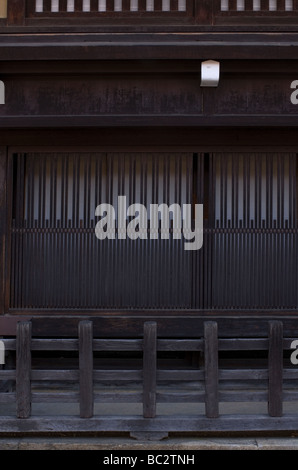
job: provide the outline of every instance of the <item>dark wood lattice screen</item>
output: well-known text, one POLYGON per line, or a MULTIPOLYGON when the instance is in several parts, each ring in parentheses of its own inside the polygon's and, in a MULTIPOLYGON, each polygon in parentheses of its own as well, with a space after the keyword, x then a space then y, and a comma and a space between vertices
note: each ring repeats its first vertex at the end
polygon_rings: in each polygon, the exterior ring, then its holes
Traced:
POLYGON ((212 254, 211 270, 212 274, 212 282, 209 288, 209 304, 211 308, 246 309, 273 309, 277 308, 296 309, 298 304, 297 234, 297 154, 245 154, 217 154, 212 156, 213 210, 211 221, 212 230, 210 243, 212 254))
POLYGON ((14 199, 13 206, 12 239, 11 304, 13 308, 93 309, 106 308, 112 309, 131 308, 191 308, 193 304, 193 255, 184 250, 184 240, 174 240, 171 232, 169 240, 151 240, 149 236, 147 240, 108 240, 98 240, 95 235, 95 226, 99 218, 95 216, 95 208, 102 203, 112 204, 116 210, 118 195, 126 195, 128 206, 134 203, 140 203, 147 207, 152 203, 181 204, 192 202, 193 180, 193 154, 155 154, 45 153, 14 154, 14 199))
POLYGON ((10 303, 11 309, 118 309, 297 309, 298 303, 297 232, 297 155, 289 153, 275 154, 263 153, 181 154, 150 153, 112 154, 92 152, 73 153, 28 152, 13 155, 11 160, 13 179, 11 238, 11 272, 10 303), (95 235, 95 208, 102 203, 109 203, 117 207, 117 195, 126 195, 128 205, 139 201, 147 207, 152 203, 181 204, 204 203, 204 247, 197 251, 184 251, 185 238, 174 240, 171 233, 170 240, 117 240, 98 240, 95 235))

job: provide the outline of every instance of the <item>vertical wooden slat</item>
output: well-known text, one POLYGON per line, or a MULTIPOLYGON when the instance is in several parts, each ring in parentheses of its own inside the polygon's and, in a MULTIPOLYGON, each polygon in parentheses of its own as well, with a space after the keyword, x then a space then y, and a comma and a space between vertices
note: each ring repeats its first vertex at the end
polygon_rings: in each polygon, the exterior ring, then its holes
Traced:
POLYGON ((146 0, 139 0, 138 3, 138 11, 141 12, 145 12, 146 10, 146 0))
POLYGON ((7 237, 6 239, 7 229, 6 204, 6 189, 7 167, 7 150, 5 147, 1 147, 0 150, 0 314, 4 314, 5 282, 5 261, 6 245, 7 237))
POLYGON ((269 0, 261 0, 261 11, 269 11, 269 0))
POLYGON ((46 13, 50 13, 52 9, 52 1, 50 0, 43 0, 43 12, 46 13))
POLYGON ((80 14, 83 10, 83 0, 75 0, 75 12, 80 12, 80 14))
POLYGON ((179 4, 178 0, 170 0, 169 5, 170 3, 170 11, 175 12, 179 11, 179 4))
POLYGON ((213 7, 213 2, 209 0, 195 0, 195 19, 196 23, 201 24, 207 24, 212 25, 213 23, 213 18, 214 14, 213 7))
POLYGON ((67 0, 59 0, 59 12, 67 12, 67 0))
POLYGON ((217 418, 219 415, 218 386, 218 327, 216 322, 205 322, 204 327, 204 334, 205 346, 204 350, 205 358, 205 402, 206 416, 209 418, 217 418))
POLYGON ((208 154, 205 161, 205 170, 206 174, 204 195, 204 203, 208 202, 208 219, 205 223, 208 229, 208 232, 204 234, 204 245, 203 249, 204 259, 203 265, 204 269, 203 280, 204 278, 204 289, 203 293, 204 301, 203 308, 210 308, 212 296, 212 290, 211 275, 213 264, 212 254, 213 250, 213 246, 215 239, 214 229, 215 225, 215 204, 216 188, 215 181, 216 177, 215 162, 215 156, 212 154, 208 154), (214 230, 211 232, 211 227, 214 230))
POLYGON ((79 360, 80 382, 80 418, 89 418, 93 416, 93 342, 93 323, 87 320, 79 322, 79 360))
POLYGON ((31 322, 19 322, 17 325, 16 350, 16 410, 18 418, 28 418, 31 413, 31 327, 32 329, 31 322))
POLYGON ((7 21, 8 25, 23 25, 25 21, 25 0, 9 0, 7 8, 7 21))
POLYGON ((106 0, 106 11, 114 11, 114 0, 106 0))
MULTIPOLYGON (((12 258, 11 260, 12 248, 12 226, 13 206, 14 202, 16 203, 15 212, 15 217, 17 217, 17 208, 18 206, 17 201, 14 201, 14 189, 13 187, 16 182, 14 178, 14 154, 9 154, 7 161, 7 192, 6 197, 7 201, 6 206, 6 231, 5 236, 6 240, 5 247, 5 289, 4 306, 4 310, 7 312, 10 306, 11 275, 11 266, 12 258)), ((18 242, 20 238, 19 235, 15 235, 17 242, 18 242)), ((17 264, 19 261, 20 257, 15 258, 17 264)), ((19 243, 16 247, 19 248, 19 243)))
POLYGON ((131 3, 130 0, 122 0, 122 11, 124 11, 129 12, 130 10, 131 3))
POLYGON ((98 0, 91 0, 90 3, 90 11, 93 12, 97 12, 98 10, 98 0))
POLYGON ((237 0, 229 0, 229 11, 237 11, 237 0))
POLYGON ((162 10, 162 0, 154 0, 153 5, 154 3, 154 12, 161 12, 162 10))
POLYGON ((144 325, 143 354, 143 414, 144 418, 154 418, 156 415, 156 384, 157 362, 157 324, 154 322, 146 322, 144 325))
POLYGON ((268 358, 269 366, 269 377, 268 408, 268 412, 271 417, 280 417, 283 413, 283 324, 279 321, 273 321, 269 323, 269 354, 268 358))

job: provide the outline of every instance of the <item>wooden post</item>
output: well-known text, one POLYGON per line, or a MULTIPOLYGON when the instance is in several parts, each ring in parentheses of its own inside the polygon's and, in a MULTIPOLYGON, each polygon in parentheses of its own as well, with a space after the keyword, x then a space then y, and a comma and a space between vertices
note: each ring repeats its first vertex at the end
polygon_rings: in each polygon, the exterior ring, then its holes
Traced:
MULTIPOLYGON (((143 414, 144 418, 156 418, 156 392, 157 370, 157 326, 156 322, 146 322, 144 325, 143 352, 143 414)), ((151 431, 130 431, 130 437, 139 440, 161 440, 168 437, 168 431, 159 431, 149 432, 151 431)))
POLYGON ((157 361, 157 324, 154 322, 147 322, 144 324, 143 355, 143 414, 144 418, 154 418, 156 415, 156 383, 157 361))
POLYGON ((268 359, 269 363, 269 376, 268 407, 268 412, 271 417, 281 417, 283 413, 283 324, 279 321, 273 321, 269 323, 269 355, 268 359))
POLYGON ((79 324, 79 360, 80 382, 80 418, 91 418, 93 415, 94 398, 93 400, 93 323, 90 321, 81 321, 79 324))
POLYGON ((25 21, 25 7, 26 1, 24 0, 8 0, 7 11, 7 24, 10 25, 15 25, 17 26, 24 25, 25 21))
POLYGON ((18 418, 26 418, 30 417, 31 411, 31 333, 32 327, 31 322, 25 321, 27 322, 19 322, 17 325, 16 350, 16 412, 18 418))
POLYGON ((205 400, 206 416, 209 418, 217 418, 219 415, 218 386, 218 327, 216 322, 204 322, 204 330, 205 346, 204 350, 205 360, 205 400))

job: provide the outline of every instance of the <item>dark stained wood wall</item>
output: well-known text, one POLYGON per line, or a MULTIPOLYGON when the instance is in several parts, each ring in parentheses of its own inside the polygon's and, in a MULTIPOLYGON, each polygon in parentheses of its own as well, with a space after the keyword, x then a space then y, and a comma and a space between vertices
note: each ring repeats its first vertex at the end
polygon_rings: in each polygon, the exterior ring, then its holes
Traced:
MULTIPOLYGON (((25 2, 10 1, 9 28, 2 22, 0 51, 1 77, 6 86, 6 105, 0 107, 1 187, 2 237, 0 285, 1 291, 0 312, 9 314, 8 281, 10 274, 9 263, 5 265, 5 252, 9 249, 6 211, 7 151, 24 152, 24 146, 48 146, 53 144, 63 146, 95 146, 107 151, 140 151, 144 150, 206 152, 248 149, 252 151, 281 151, 297 152, 297 107, 291 103, 291 82, 298 79, 296 27, 296 13, 288 21, 283 13, 273 21, 263 13, 255 23, 255 15, 231 12, 218 14, 216 20, 207 8, 212 2, 196 2, 204 7, 200 12, 201 27, 205 34, 172 34, 180 31, 198 33, 198 26, 189 22, 157 21, 127 29, 125 23, 111 26, 110 19, 101 23, 100 32, 130 32, 116 37, 107 33, 99 39, 98 24, 80 18, 53 23, 53 19, 32 18, 24 20, 25 2), (221 61, 221 79, 218 89, 200 88, 200 72, 201 60, 214 59, 221 61), (30 36, 30 32, 46 31, 47 27, 58 35, 30 36), (240 36, 234 36, 229 32, 246 29, 240 36), (169 31, 163 38, 152 33, 169 31), (70 31, 84 33, 78 36, 65 34, 70 31), (217 31, 228 31, 225 36, 217 31), (248 31, 257 32, 249 36, 248 31), (217 34, 206 33, 216 30, 217 34)), ((191 312, 181 311, 171 331, 178 335, 183 324, 183 334, 192 334, 198 316, 202 316, 202 311, 191 312), (191 315, 195 316, 186 324, 183 317, 191 315)), ((30 310, 5 317, 1 323, 1 332, 12 333, 19 316, 33 315, 30 310)), ((106 311, 103 315, 114 317, 104 328, 119 332, 119 319, 117 313, 106 311)), ((277 312, 269 311, 270 315, 295 316, 295 311, 283 311, 277 312)), ((258 329, 258 317, 269 312, 257 312, 253 328, 258 329)), ((204 311, 206 315, 226 315, 226 312, 204 311)), ((250 311, 238 311, 232 313, 241 316, 251 315, 250 311)), ((38 319, 38 328, 51 324, 38 319)), ((59 318, 52 329, 62 328, 59 318)), ((167 329, 167 320, 161 320, 161 328, 167 329)), ((46 317, 49 312, 45 311, 38 314, 46 317)), ((228 321, 224 331, 229 331, 230 325, 228 321)), ((139 320, 131 328, 136 331, 139 320)), ((240 325, 238 333, 246 328, 240 325)), ((136 317, 145 313, 135 312, 136 317)), ((70 318, 76 324, 78 320, 70 318)))
POLYGON ((174 126, 178 127, 209 126, 296 126, 298 107, 291 102, 291 83, 298 78, 298 70, 297 61, 235 61, 221 60, 221 78, 218 88, 201 88, 200 83, 201 61, 157 61, 143 62, 138 60, 119 62, 85 62, 83 74, 80 62, 53 62, 49 63, 11 62, 2 62, 1 76, 6 86, 6 104, 0 107, 0 124, 2 128, 24 127, 81 127, 174 126))

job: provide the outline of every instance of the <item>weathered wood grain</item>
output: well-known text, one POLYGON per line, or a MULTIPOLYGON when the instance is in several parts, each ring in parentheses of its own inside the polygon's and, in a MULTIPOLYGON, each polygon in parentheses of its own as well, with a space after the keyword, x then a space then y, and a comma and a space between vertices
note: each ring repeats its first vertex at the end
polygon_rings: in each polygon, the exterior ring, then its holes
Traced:
POLYGON ((31 333, 32 327, 31 322, 21 322, 17 324, 16 353, 16 398, 17 418, 29 418, 31 411, 31 333))
POLYGON ((205 346, 204 350, 205 384, 205 393, 206 416, 209 418, 217 418, 219 415, 218 386, 218 326, 216 322, 205 322, 204 327, 204 332, 205 346))
POLYGON ((240 432, 265 432, 272 431, 273 427, 276 431, 297 431, 297 418, 293 415, 285 415, 285 419, 269 417, 265 417, 261 415, 245 415, 227 415, 214 420, 201 416, 170 416, 145 419, 137 416, 116 417, 118 416, 96 417, 89 419, 85 419, 73 417, 45 417, 41 419, 38 417, 33 417, 23 420, 7 417, 1 420, 1 431, 5 433, 9 432, 24 433, 30 433, 33 429, 37 432, 49 433, 58 432, 64 432, 68 433, 79 432, 136 432, 177 432, 224 432, 237 430, 240 432))
MULTIPOLYGON (((208 320, 203 322, 204 332, 204 344, 204 365, 201 370, 190 364, 185 368, 178 367, 173 369, 157 368, 157 322, 143 322, 144 332, 142 342, 144 350, 143 355, 143 370, 131 369, 93 369, 93 334, 92 321, 87 320, 78 322, 79 340, 79 370, 55 369, 31 369, 31 357, 30 346, 36 340, 35 348, 41 347, 42 343, 46 343, 45 351, 50 351, 49 347, 52 343, 54 352, 60 343, 61 351, 70 351, 69 346, 78 351, 76 341, 65 339, 69 348, 63 349, 63 338, 56 342, 51 337, 50 341, 31 338, 31 322, 19 322, 17 326, 17 340, 8 339, 7 343, 12 351, 16 348, 17 356, 16 370, 0 370, 0 379, 16 379, 16 393, 0 393, 0 402, 10 404, 17 400, 17 421, 9 418, 5 425, 0 415, 0 431, 29 432, 30 427, 21 423, 29 421, 35 430, 47 432, 49 425, 52 430, 67 430, 71 421, 74 425, 73 431, 80 429, 86 432, 94 430, 94 423, 101 423, 97 430, 114 431, 126 431, 137 433, 200 431, 283 430, 295 430, 293 415, 282 413, 283 403, 297 401, 297 370, 283 367, 283 347, 290 347, 289 338, 284 338, 282 321, 271 320, 266 324, 269 331, 268 339, 247 338, 242 341, 234 342, 234 338, 224 339, 224 351, 237 351, 234 346, 238 343, 240 356, 245 351, 264 351, 268 350, 268 368, 251 367, 253 362, 235 361, 232 369, 219 367, 218 354, 218 345, 221 340, 218 322, 208 320), (71 403, 80 407, 80 426, 72 416, 70 420, 57 415, 51 419, 41 416, 36 419, 30 417, 31 402, 46 405, 50 403, 58 404, 71 403), (93 404, 143 404, 143 418, 124 415, 114 416, 93 417, 93 404), (251 404, 268 403, 269 420, 263 415, 229 415, 219 416, 219 402, 234 404, 245 402, 251 404), (167 416, 168 424, 156 415, 156 405, 172 404, 205 404, 206 416, 200 414, 179 416, 171 415, 167 416), (102 392, 96 389, 96 384, 106 384, 112 381, 124 384, 116 389, 104 388, 102 392), (79 385, 78 392, 69 389, 70 380, 79 385), (55 385, 55 389, 46 390, 41 384, 49 382, 55 385), (176 384, 172 389, 167 387, 168 384, 176 384), (157 391, 157 381, 162 385, 157 391), (57 429, 53 424, 56 419, 57 429), (68 388, 63 390, 66 383, 68 388)), ((177 343, 177 351, 181 352, 183 343, 188 352, 188 340, 170 338, 169 342, 170 352, 174 351, 177 343)), ((118 345, 120 352, 126 342, 114 340, 114 346, 118 345)), ((162 351, 167 353, 167 340, 162 338, 163 346, 162 351)), ((191 346, 198 346, 197 340, 190 340, 191 346)), ((136 345, 127 338, 129 347, 136 345)), ((107 347, 111 344, 108 339, 107 347)))
POLYGON ((79 359, 80 381, 80 414, 81 418, 89 418, 93 416, 93 342, 93 326, 92 322, 87 320, 79 322, 79 359))
POLYGON ((7 24, 10 25, 15 25, 20 26, 24 24, 25 22, 25 14, 26 0, 9 0, 8 2, 7 15, 7 24))
POLYGON ((272 321, 269 325, 269 352, 268 356, 269 378, 269 382, 268 411, 270 416, 279 417, 283 415, 283 326, 282 322, 272 321))
POLYGON ((155 322, 145 322, 144 325, 143 354, 143 414, 144 418, 154 418, 156 414, 156 384, 157 362, 157 326, 155 322))

